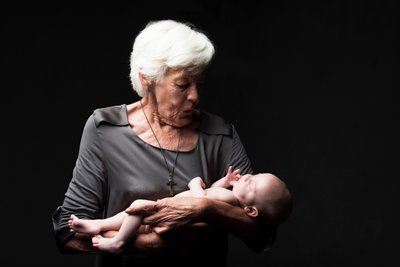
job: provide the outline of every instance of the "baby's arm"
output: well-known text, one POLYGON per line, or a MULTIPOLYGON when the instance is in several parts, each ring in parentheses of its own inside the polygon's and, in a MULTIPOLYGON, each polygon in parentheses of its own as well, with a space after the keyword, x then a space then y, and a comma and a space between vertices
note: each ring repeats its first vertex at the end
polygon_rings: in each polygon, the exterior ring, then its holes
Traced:
POLYGON ((191 180, 188 185, 188 186, 190 190, 190 195, 194 197, 204 197, 205 195, 205 184, 203 180, 200 177, 196 177, 192 179, 191 180))
POLYGON ((232 187, 234 183, 241 178, 240 171, 240 169, 235 169, 237 170, 232 171, 232 166, 229 166, 227 174, 225 177, 223 177, 212 184, 211 187, 218 187, 229 188, 231 185, 232 187))

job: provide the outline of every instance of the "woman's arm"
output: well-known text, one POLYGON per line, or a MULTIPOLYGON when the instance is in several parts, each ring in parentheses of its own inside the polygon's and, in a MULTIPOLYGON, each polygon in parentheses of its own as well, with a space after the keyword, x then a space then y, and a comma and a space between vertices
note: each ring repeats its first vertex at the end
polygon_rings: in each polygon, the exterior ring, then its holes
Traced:
POLYGON ((62 250, 65 253, 101 253, 101 251, 92 246, 91 235, 79 233, 77 232, 66 241, 62 250))
POLYGON ((203 215, 204 222, 226 230, 240 239, 254 252, 259 253, 271 247, 275 239, 276 235, 277 226, 267 223, 263 223, 247 215, 241 207, 231 205, 226 202, 209 199, 205 199, 203 215))
POLYGON ((221 201, 204 198, 182 197, 173 197, 159 200, 153 205, 144 205, 141 207, 129 208, 125 211, 129 214, 149 214, 144 219, 143 223, 151 225, 158 234, 162 234, 169 231, 179 229, 186 226, 202 222, 215 227, 223 229, 243 240, 249 248, 255 252, 260 252, 271 245, 275 238, 276 231, 276 227, 268 224, 262 224, 247 215, 242 208, 231 205, 221 201))

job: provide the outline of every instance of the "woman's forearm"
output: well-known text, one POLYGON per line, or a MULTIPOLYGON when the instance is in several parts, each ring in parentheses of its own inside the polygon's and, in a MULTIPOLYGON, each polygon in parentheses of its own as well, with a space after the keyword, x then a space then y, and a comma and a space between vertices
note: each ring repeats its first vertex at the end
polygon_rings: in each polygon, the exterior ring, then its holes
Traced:
POLYGON ((233 206, 225 202, 207 199, 205 199, 203 214, 205 224, 206 223, 225 230, 241 239, 249 248, 255 252, 260 252, 264 250, 266 246, 268 246, 274 238, 274 234, 275 226, 267 224, 263 224, 247 215, 241 207, 233 206))
POLYGON ((259 236, 261 230, 260 226, 257 221, 252 218, 245 213, 241 207, 234 206, 222 201, 212 200, 204 198, 205 203, 203 204, 204 208, 202 212, 203 221, 208 224, 221 228, 241 238, 251 238, 259 236))
POLYGON ((64 247, 66 252, 79 253, 100 253, 101 251, 92 246, 92 242, 91 240, 92 236, 87 234, 75 233, 72 237, 67 240, 64 247))

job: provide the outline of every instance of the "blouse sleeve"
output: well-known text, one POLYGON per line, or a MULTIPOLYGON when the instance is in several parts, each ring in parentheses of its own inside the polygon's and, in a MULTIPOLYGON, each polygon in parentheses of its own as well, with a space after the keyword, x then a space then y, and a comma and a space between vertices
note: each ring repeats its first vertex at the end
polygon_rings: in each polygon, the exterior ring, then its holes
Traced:
POLYGON ((72 213, 81 218, 91 219, 100 217, 103 211, 106 174, 102 158, 101 144, 93 116, 90 116, 85 125, 83 131, 77 160, 73 172, 72 178, 65 194, 63 204, 57 208, 52 217, 53 225, 56 238, 56 242, 60 251, 63 251, 64 244, 73 233, 69 231, 68 220, 72 213))
POLYGON ((240 168, 240 173, 243 174, 252 174, 253 172, 252 165, 251 167, 251 162, 241 141, 241 140, 234 126, 232 124, 232 147, 230 161, 229 165, 230 165, 235 169, 240 168))

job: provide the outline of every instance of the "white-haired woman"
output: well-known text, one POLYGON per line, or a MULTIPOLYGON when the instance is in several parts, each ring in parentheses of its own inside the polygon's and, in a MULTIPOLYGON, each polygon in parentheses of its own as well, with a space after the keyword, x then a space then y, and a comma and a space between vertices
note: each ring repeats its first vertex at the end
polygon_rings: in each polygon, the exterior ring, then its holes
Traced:
MULTIPOLYGON (((98 252, 91 244, 91 236, 69 231, 68 221, 73 213, 80 218, 92 219, 110 217, 125 209, 136 199, 158 200, 157 205, 145 206, 129 212, 149 215, 144 220, 145 224, 165 231, 137 235, 123 255, 99 254, 98 266, 154 266, 169 263, 175 266, 191 265, 204 266, 212 260, 217 266, 226 266, 228 232, 243 240, 253 251, 260 252, 271 246, 275 237, 277 225, 261 224, 246 215, 242 208, 215 200, 189 197, 175 198, 169 197, 186 190, 190 179, 197 176, 202 177, 207 187, 224 175, 228 165, 245 173, 252 173, 251 163, 233 125, 220 117, 197 109, 200 88, 204 80, 205 71, 214 56, 214 46, 207 36, 190 25, 171 20, 162 20, 149 23, 136 37, 130 59, 131 69, 130 75, 133 88, 142 99, 134 103, 101 108, 94 111, 87 121, 83 131, 79 152, 73 174, 62 205, 58 207, 53 216, 53 221, 57 244, 62 252, 98 252), (203 227, 195 227, 199 221, 203 227)), ((114 232, 105 232, 103 236, 112 236, 114 232)))

